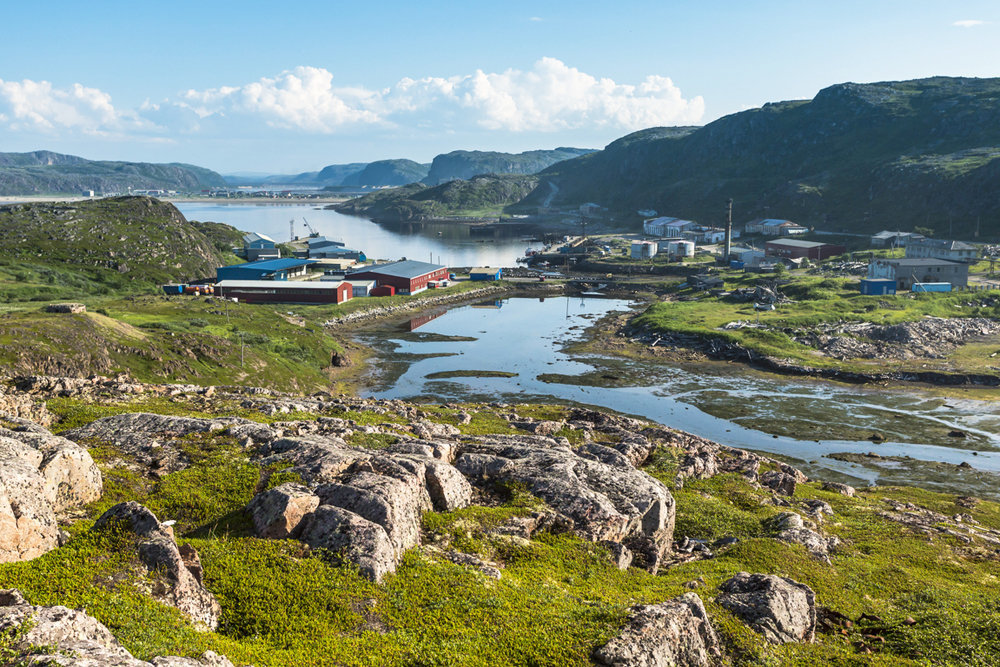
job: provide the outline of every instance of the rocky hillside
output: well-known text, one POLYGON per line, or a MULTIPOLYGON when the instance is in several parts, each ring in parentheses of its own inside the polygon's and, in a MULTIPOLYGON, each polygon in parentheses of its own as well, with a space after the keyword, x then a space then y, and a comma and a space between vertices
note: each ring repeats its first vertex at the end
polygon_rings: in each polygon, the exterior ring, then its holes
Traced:
POLYGON ((113 161, 93 161, 78 157, 45 151, 27 153, 0 153, 0 195, 78 194, 90 189, 98 193, 124 193, 130 190, 165 189, 183 191, 196 191, 205 188, 225 186, 226 180, 216 172, 200 167, 180 163, 164 164, 140 163, 113 161))
POLYGON ((220 242, 234 238, 233 229, 219 237, 218 227, 198 227, 188 222, 174 206, 149 197, 120 197, 72 203, 37 203, 0 206, 0 225, 5 241, 0 248, 0 260, 29 262, 38 265, 54 265, 64 270, 73 267, 86 270, 110 270, 133 281, 146 284, 176 280, 186 281, 213 276, 216 267, 224 263, 220 242), (203 230, 210 231, 216 240, 210 240, 203 230))
POLYGON ((505 208, 518 202, 534 190, 539 182, 537 176, 491 175, 479 175, 466 180, 455 180, 431 187, 416 183, 399 188, 371 193, 332 207, 339 212, 381 219, 406 221, 438 216, 459 215, 495 215, 503 212, 505 208))
POLYGON ((461 150, 439 155, 433 159, 429 172, 423 182, 431 186, 458 179, 466 179, 479 174, 534 174, 556 163, 593 152, 592 149, 586 149, 562 147, 550 150, 534 150, 516 154, 497 152, 461 150))
POLYGON ((404 159, 394 159, 392 160, 382 160, 370 163, 361 170, 344 177, 340 184, 346 186, 356 186, 379 187, 404 185, 420 181, 428 175, 428 165, 404 159))
MULTIPOLYGON (((734 198, 734 219, 744 221, 759 217, 781 217, 828 230, 865 233, 878 228, 910 230, 916 225, 932 228, 938 235, 973 239, 978 225, 981 239, 1000 238, 1000 202, 991 194, 1000 180, 1000 79, 936 78, 911 81, 836 85, 821 91, 811 100, 781 102, 727 116, 698 129, 655 128, 617 140, 601 152, 557 164, 544 171, 543 179, 559 186, 553 204, 577 204, 591 200, 612 208, 623 220, 638 222, 635 210, 652 208, 664 214, 713 223, 723 222, 726 199, 734 198)), ((538 205, 553 189, 545 182, 528 201, 538 205)))
POLYGON ((889 487, 853 488, 842 483, 811 481, 789 465, 654 424, 581 408, 531 405, 422 405, 319 395, 305 397, 230 388, 140 384, 126 379, 31 377, 0 382, 0 538, 0 654, 6 662, 53 660, 65 665, 400 665, 427 664, 497 665, 991 664, 1000 650, 997 607, 1000 505, 978 499, 889 487))

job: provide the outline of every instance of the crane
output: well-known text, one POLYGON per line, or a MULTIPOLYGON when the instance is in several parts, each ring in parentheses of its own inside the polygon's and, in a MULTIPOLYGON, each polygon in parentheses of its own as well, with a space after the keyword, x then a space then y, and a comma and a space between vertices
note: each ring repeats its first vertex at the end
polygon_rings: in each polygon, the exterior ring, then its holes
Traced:
POLYGON ((303 217, 304 225, 309 231, 311 233, 309 234, 310 238, 317 238, 319 235, 318 231, 303 217))

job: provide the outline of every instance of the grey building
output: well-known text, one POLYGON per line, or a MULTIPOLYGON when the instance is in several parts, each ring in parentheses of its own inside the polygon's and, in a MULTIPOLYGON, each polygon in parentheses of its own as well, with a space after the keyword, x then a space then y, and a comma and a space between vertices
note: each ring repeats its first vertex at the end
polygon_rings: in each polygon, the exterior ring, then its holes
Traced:
POLYGON ((894 281, 898 290, 910 290, 914 282, 927 283, 949 283, 953 286, 959 286, 964 287, 968 285, 968 264, 959 262, 927 258, 905 258, 903 259, 876 259, 869 264, 867 277, 871 279, 885 279, 894 281))
POLYGON ((881 231, 871 237, 871 246, 875 248, 887 248, 906 247, 910 242, 925 239, 923 235, 911 232, 887 231, 881 231))
POLYGON ((959 241, 942 240, 936 239, 923 238, 910 240, 906 246, 905 258, 928 258, 970 263, 976 263, 979 253, 976 246, 959 241))

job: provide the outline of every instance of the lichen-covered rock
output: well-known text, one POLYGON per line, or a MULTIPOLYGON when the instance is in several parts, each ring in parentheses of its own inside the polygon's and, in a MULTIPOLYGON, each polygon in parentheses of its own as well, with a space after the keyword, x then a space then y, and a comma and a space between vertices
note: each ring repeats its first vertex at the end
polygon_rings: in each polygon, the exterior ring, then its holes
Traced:
POLYGON ((455 467, 450 464, 431 460, 424 462, 426 486, 435 510, 440 512, 451 511, 469 506, 472 500, 473 492, 472 487, 466 479, 455 467))
POLYGON ((776 493, 787 496, 793 496, 797 482, 795 476, 782 471, 770 471, 760 475, 759 480, 760 484, 775 491, 776 493))
POLYGON ((574 533, 592 541, 605 540, 627 544, 635 553, 640 563, 654 572, 672 540, 674 520, 674 500, 664 485, 641 471, 586 458, 550 439, 533 436, 491 436, 465 439, 455 466, 476 484, 485 488, 497 482, 517 482, 542 499, 554 510, 572 521, 574 533))
POLYGON ((59 545, 59 533, 56 514, 98 499, 102 491, 102 480, 99 470, 87 450, 66 439, 52 434, 40 426, 19 420, 8 428, 0 428, 0 563, 35 558, 59 545))
POLYGON ((815 639, 816 612, 814 592, 807 586, 787 578, 770 575, 741 572, 722 584, 716 602, 733 613, 755 631, 761 634, 771 643, 810 642, 815 639))
POLYGON ((853 497, 856 492, 855 488, 849 485, 835 482, 825 482, 821 485, 823 490, 834 492, 849 497, 853 497))
POLYGON ((385 575, 395 570, 396 556, 393 544, 382 526, 343 508, 321 504, 304 522, 299 539, 315 549, 323 549, 334 561, 354 563, 363 575, 380 583, 385 575))
POLYGON ((255 532, 259 537, 271 539, 283 539, 295 537, 304 518, 319 506, 321 500, 306 487, 295 483, 285 483, 255 496, 247 507, 255 528, 255 532))
POLYGON ((232 663, 225 657, 209 651, 198 659, 175 657, 157 657, 150 663, 136 659, 118 642, 106 626, 87 614, 61 606, 43 607, 29 605, 17 589, 0 590, 0 634, 13 635, 26 624, 27 630, 17 637, 11 649, 10 664, 37 665, 58 665, 64 667, 148 667, 185 666, 232 667, 232 663), (37 647, 44 647, 52 652, 39 654, 37 647))
POLYGON ((93 530, 102 530, 114 525, 122 526, 139 537, 138 548, 139 559, 154 578, 153 597, 180 610, 201 626, 211 629, 217 628, 222 609, 215 598, 202 584, 200 579, 201 569, 194 554, 182 555, 174 539, 172 528, 160 523, 152 512, 140 504, 130 501, 112 507, 95 522, 93 530))
POLYGON ((722 656, 719 640, 709 620, 701 599, 695 593, 687 593, 677 598, 658 604, 633 607, 630 611, 628 621, 618 636, 595 651, 593 656, 596 664, 608 667, 647 667, 702 666, 720 664, 722 656))

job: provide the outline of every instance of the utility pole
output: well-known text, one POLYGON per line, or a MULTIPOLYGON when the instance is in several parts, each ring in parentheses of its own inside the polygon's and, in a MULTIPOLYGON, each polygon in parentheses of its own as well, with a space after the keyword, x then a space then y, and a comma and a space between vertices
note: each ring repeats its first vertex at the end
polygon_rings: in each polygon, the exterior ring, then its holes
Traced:
POLYGON ((727 204, 727 221, 725 233, 725 249, 723 259, 724 265, 728 265, 731 252, 732 234, 732 211, 733 201, 730 197, 727 204))

